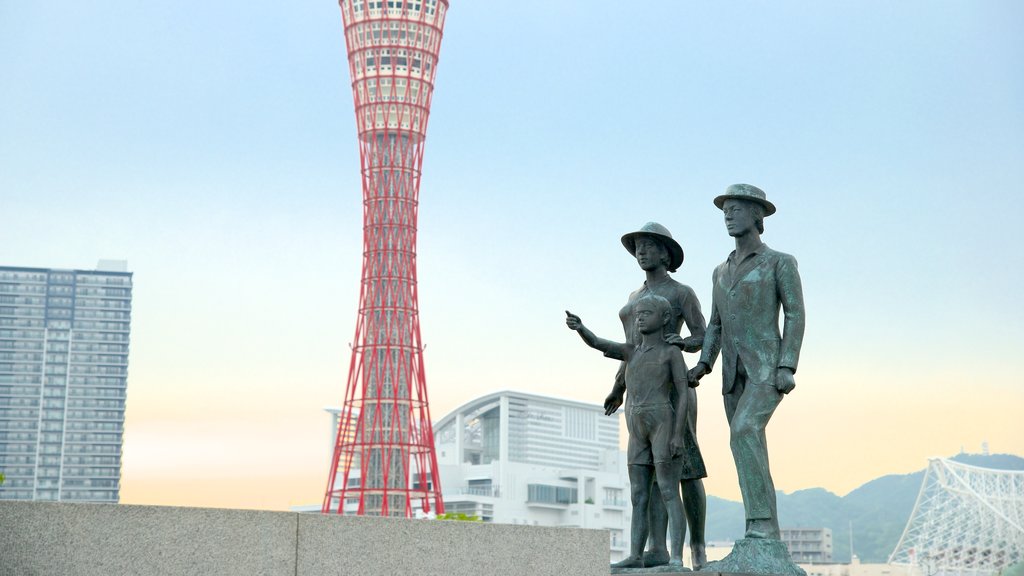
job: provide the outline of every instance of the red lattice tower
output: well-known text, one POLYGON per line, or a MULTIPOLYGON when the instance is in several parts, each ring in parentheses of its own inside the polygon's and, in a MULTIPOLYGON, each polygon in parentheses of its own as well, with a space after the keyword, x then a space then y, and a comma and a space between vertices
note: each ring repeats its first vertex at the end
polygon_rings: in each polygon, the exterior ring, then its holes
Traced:
POLYGON ((322 512, 411 517, 416 509, 444 513, 425 380, 418 309, 416 259, 417 214, 423 147, 448 0, 340 0, 358 129, 364 203, 364 250, 360 299, 345 398, 341 413, 322 512))

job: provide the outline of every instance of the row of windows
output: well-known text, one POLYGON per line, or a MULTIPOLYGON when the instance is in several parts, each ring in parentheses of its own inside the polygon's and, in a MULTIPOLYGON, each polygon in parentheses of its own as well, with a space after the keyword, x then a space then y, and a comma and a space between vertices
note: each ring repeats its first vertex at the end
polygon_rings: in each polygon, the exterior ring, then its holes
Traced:
MULTIPOLYGON (((431 16, 435 14, 437 7, 437 0, 365 0, 365 9, 371 11, 377 11, 382 10, 386 7, 390 11, 403 10, 407 12, 420 12, 422 8, 425 14, 431 16)), ((359 13, 363 12, 364 8, 364 0, 352 0, 352 5, 354 12, 359 13)))
MULTIPOLYGON (((44 332, 41 330, 20 330, 0 329, 0 338, 11 338, 20 340, 29 339, 42 340, 44 336, 44 332)), ((0 325, 2 325, 3 321, 0 321, 0 325)))
POLYGON ((7 375, 15 375, 31 373, 39 373, 40 369, 39 364, 0 363, 0 373, 7 375))
MULTIPOLYGON (((389 106, 381 105, 367 106, 363 116, 363 127, 389 128, 394 129, 400 128, 408 130, 414 127, 419 130, 423 128, 420 123, 422 116, 419 108, 407 104, 398 106, 393 104, 389 106)), ((385 166, 392 166, 386 162, 385 166)))
POLYGON ((130 312, 126 311, 116 310, 83 309, 77 308, 74 316, 78 319, 96 319, 119 320, 130 320, 130 312))
POLYGON ((69 420, 94 421, 108 421, 123 422, 124 415, 123 411, 115 410, 94 410, 70 409, 67 410, 69 420))
POLYGON ((116 432, 123 432, 123 424, 116 422, 84 422, 78 421, 76 422, 68 422, 67 426, 69 431, 93 431, 116 432))
POLYGON ((127 344, 110 344, 104 343, 82 342, 76 341, 71 344, 71 350, 75 352, 97 352, 112 353, 127 354, 129 350, 127 344))
POLYGON ((124 388, 91 388, 79 389, 73 388, 69 390, 68 395, 70 397, 103 398, 125 398, 125 392, 124 388))
POLYGON ((127 370, 125 367, 111 366, 78 365, 72 364, 70 367, 70 374, 89 374, 112 375, 127 375, 127 370))
POLYGON ((0 283, 0 294, 45 294, 47 290, 46 286, 41 284, 24 284, 0 283))
POLYGON ((0 281, 31 282, 47 282, 47 274, 44 272, 20 272, 0 270, 0 281))
POLYGON ((21 476, 26 477, 35 475, 35 468, 31 467, 13 467, 9 468, 5 468, 4 473, 6 477, 12 477, 21 476))
POLYGON ((65 479, 63 483, 63 487, 90 487, 113 488, 118 488, 118 480, 99 479, 95 480, 85 479, 65 479))
MULTIPOLYGON (((84 421, 79 423, 105 420, 119 422, 123 422, 123 410, 95 410, 69 409, 65 411, 60 405, 50 406, 48 401, 42 410, 41 419, 45 421, 64 421, 66 411, 66 419, 73 421, 84 421)), ((0 420, 24 418, 40 419, 40 410, 36 408, 15 408, 0 408, 0 420)))
POLYGON ((79 310, 88 309, 104 309, 131 310, 131 304, 129 300, 122 300, 87 298, 80 298, 76 300, 67 296, 51 296, 47 298, 32 296, 20 296, 0 295, 0 304, 19 306, 58 308, 74 308, 79 310))
POLYGON ((368 78, 357 83, 356 88, 359 104, 379 102, 409 102, 415 104, 421 102, 426 103, 429 97, 430 89, 429 84, 415 80, 409 81, 409 86, 406 85, 406 79, 400 77, 393 85, 390 78, 368 78))
POLYGON ((88 465, 95 466, 99 465, 114 466, 120 466, 120 457, 116 456, 88 456, 84 457, 78 456, 70 456, 64 458, 64 463, 69 466, 76 465, 88 465))
POLYGON ((88 376, 76 376, 71 377, 69 395, 76 395, 76 389, 80 388, 119 388, 123 390, 126 384, 124 378, 116 377, 88 376))
POLYGON ((103 490, 84 491, 82 490, 65 490, 61 492, 63 500, 72 501, 94 501, 115 502, 119 499, 117 491, 103 490))
POLYGON ((528 484, 528 502, 559 504, 572 504, 577 502, 578 498, 578 492, 577 488, 536 484, 528 484))
POLYGON ((120 474, 120 470, 116 467, 104 468, 83 468, 65 467, 63 473, 63 478, 79 478, 83 477, 100 478, 118 478, 120 474))
POLYGON ((373 21, 360 24, 352 28, 349 37, 350 43, 353 47, 360 48, 377 45, 407 46, 415 48, 423 48, 435 38, 432 28, 412 22, 401 22, 393 21, 389 24, 378 21, 373 21))
MULTIPOLYGON (((46 326, 45 320, 41 318, 22 318, 0 317, 0 327, 29 328, 42 328, 46 326)), ((65 321, 54 321, 54 323, 67 322, 65 321)), ((39 337, 42 337, 41 332, 39 337)))
POLYGON ((14 419, 23 419, 27 418, 32 419, 38 419, 39 415, 39 409, 15 408, 0 408, 0 421, 14 419))
POLYGON ((121 439, 121 435, 114 433, 98 433, 89 432, 85 433, 67 433, 67 442, 88 443, 117 443, 119 446, 121 439))
POLYGON ((22 419, 20 420, 0 420, 0 431, 12 431, 33 430, 37 430, 39 426, 37 420, 38 419, 22 419))
POLYGON ((38 407, 39 403, 38 397, 0 397, 0 407, 30 407, 34 408, 38 407))
POLYGON ((120 276, 90 275, 86 274, 81 274, 77 276, 76 281, 78 285, 111 286, 131 286, 131 281, 130 277, 120 276))
POLYGON ((0 443, 0 455, 7 454, 34 453, 37 451, 35 444, 13 443, 5 443, 0 443))
POLYGON ((92 330, 115 331, 122 331, 127 332, 129 329, 129 322, 113 322, 91 321, 87 320, 83 321, 76 320, 73 326, 75 330, 92 330))
POLYGON ((127 364, 127 355, 111 355, 89 354, 71 354, 70 358, 72 363, 110 364, 121 365, 127 364))
POLYGON ((68 404, 69 408, 103 409, 124 410, 124 400, 80 399, 69 399, 68 404))
POLYGON ((75 308, 94 308, 131 310, 131 305, 130 301, 122 300, 101 299, 93 298, 78 298, 75 303, 75 308))
POLYGON ((40 353, 34 353, 22 352, 18 353, 8 352, 0 352, 0 362, 41 362, 44 356, 40 353))
POLYGON ((43 350, 43 342, 35 340, 21 341, 23 340, 0 340, 0 351, 11 350, 43 350))
POLYGON ((12 317, 8 319, 14 319, 13 317, 22 318, 45 317, 45 308, 18 306, 19 307, 8 306, 0 306, 0 317, 12 317))
POLYGON ((19 296, 7 295, 0 293, 0 304, 11 305, 39 306, 44 305, 46 301, 43 297, 31 296, 19 296))
POLYGON ((85 454, 89 455, 96 454, 119 455, 121 451, 120 443, 116 445, 110 444, 101 445, 97 444, 79 444, 77 445, 69 445, 65 447, 64 455, 73 454, 85 454))
POLYGON ((126 343, 130 340, 128 334, 124 333, 98 332, 87 331, 89 332, 75 332, 74 342, 90 342, 94 343, 113 342, 119 342, 126 343))
POLYGON ((9 383, 0 383, 0 397, 15 396, 21 396, 25 395, 32 396, 38 396, 39 392, 39 386, 12 386, 13 382, 9 383))
POLYGON ((420 66, 421 60, 413 59, 413 65, 410 69, 407 57, 397 57, 393 58, 385 56, 378 57, 368 56, 363 59, 355 57, 355 63, 357 77, 371 76, 377 74, 389 74, 393 72, 402 73, 408 73, 415 76, 430 77, 432 64, 428 59, 424 66, 420 66))
POLYGON ((112 298, 129 298, 132 290, 123 288, 100 287, 86 286, 80 286, 76 288, 75 293, 78 296, 86 296, 112 298))
POLYGON ((130 276, 114 276, 91 273, 81 273, 77 274, 69 272, 35 272, 0 270, 0 281, 9 285, 14 284, 32 283, 39 284, 72 284, 76 282, 84 284, 95 284, 117 286, 131 286, 130 276))

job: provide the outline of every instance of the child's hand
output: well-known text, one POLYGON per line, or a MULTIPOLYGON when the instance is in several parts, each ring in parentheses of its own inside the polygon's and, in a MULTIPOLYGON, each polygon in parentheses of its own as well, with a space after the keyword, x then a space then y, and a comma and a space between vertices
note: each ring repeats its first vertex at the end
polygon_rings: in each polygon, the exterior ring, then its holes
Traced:
POLYGON ((582 320, 577 316, 573 314, 566 310, 566 323, 567 327, 574 331, 578 331, 583 325, 582 320))
POLYGON ((674 435, 670 442, 670 447, 672 456, 675 457, 680 456, 684 451, 684 441, 682 435, 674 435))

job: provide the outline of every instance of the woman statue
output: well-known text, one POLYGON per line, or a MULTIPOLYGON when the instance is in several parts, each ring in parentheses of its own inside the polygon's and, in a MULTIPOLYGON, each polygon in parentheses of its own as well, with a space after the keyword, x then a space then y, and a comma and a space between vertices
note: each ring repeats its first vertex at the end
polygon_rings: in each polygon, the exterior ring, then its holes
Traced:
MULTIPOLYGON (((698 352, 702 347, 706 325, 698 299, 691 288, 672 279, 668 273, 676 271, 684 259, 683 249, 664 226, 650 221, 638 231, 623 235, 622 243, 635 258, 646 276, 644 284, 630 295, 626 304, 619 312, 627 342, 639 343, 641 338, 634 321, 634 304, 642 295, 653 294, 665 298, 671 304, 672 318, 665 330, 665 340, 688 352, 698 352), (683 339, 679 333, 684 324, 690 335, 683 339)), ((687 413, 675 415, 686 419, 684 452, 679 458, 680 481, 687 525, 690 530, 690 545, 693 569, 698 571, 706 562, 704 532, 706 512, 706 497, 702 479, 707 476, 703 459, 696 438, 697 400, 695 388, 688 387, 687 413)), ((649 498, 649 513, 650 537, 643 561, 645 567, 662 565, 669 563, 669 554, 666 548, 667 513, 661 498, 649 498)), ((622 405, 625 392, 624 364, 621 364, 612 391, 603 404, 607 415, 611 415, 622 405)), ((627 454, 627 465, 653 466, 649 454, 627 454)), ((627 429, 629 422, 630 400, 626 398, 627 429)), ((659 494, 656 483, 652 488, 651 494, 659 494)), ((645 512, 634 510, 634 516, 645 512)))

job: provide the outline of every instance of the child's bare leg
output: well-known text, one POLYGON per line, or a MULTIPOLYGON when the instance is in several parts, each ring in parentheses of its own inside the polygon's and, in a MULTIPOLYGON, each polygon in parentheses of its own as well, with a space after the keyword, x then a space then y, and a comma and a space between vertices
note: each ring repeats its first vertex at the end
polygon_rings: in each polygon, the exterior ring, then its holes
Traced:
POLYGON ((654 480, 654 471, 651 466, 637 465, 628 465, 631 493, 631 501, 633 508, 633 513, 631 522, 630 555, 622 561, 612 564, 611 568, 619 568, 644 567, 643 558, 643 550, 649 531, 647 510, 649 505, 651 486, 654 480))
POLYGON ((670 559, 666 544, 666 538, 668 522, 668 518, 664 503, 660 495, 660 490, 656 480, 650 493, 655 496, 650 498, 649 511, 649 519, 650 533, 644 557, 645 568, 668 564, 670 559))
POLYGON ((682 548, 686 530, 685 516, 680 496, 678 479, 680 474, 672 461, 654 464, 662 498, 668 515, 670 532, 670 543, 669 550, 671 558, 670 564, 682 565, 682 548))

